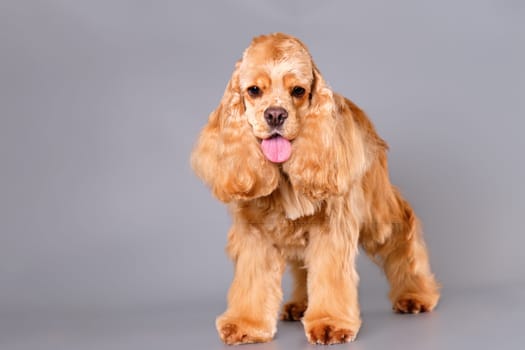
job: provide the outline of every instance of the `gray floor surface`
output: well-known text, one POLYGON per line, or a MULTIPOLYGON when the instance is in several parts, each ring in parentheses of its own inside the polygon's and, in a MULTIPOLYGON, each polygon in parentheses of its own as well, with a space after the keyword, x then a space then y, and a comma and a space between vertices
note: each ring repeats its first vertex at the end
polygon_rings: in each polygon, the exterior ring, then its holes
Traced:
MULTIPOLYGON (((0 314, 0 350, 26 349, 98 349, 230 349, 219 341, 214 326, 214 319, 224 306, 222 301, 206 302, 201 301, 168 306, 117 310, 90 309, 84 310, 13 311, 0 314)), ((413 315, 397 315, 389 311, 388 300, 378 292, 361 293, 363 326, 355 343, 330 346, 330 349, 382 349, 386 348, 401 349, 523 349, 525 338, 525 304, 524 297, 525 283, 513 285, 459 290, 444 289, 442 301, 437 310, 431 314, 413 315)), ((300 322, 279 322, 277 337, 269 344, 242 345, 243 350, 313 349, 323 347, 308 345, 300 322)))

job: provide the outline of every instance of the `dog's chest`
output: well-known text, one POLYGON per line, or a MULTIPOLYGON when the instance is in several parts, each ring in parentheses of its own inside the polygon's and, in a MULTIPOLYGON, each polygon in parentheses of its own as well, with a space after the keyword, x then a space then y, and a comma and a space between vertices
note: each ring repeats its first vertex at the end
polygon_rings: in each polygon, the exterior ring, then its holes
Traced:
POLYGON ((311 226, 319 219, 318 215, 322 209, 322 203, 312 201, 305 197, 295 192, 288 181, 281 181, 280 185, 273 198, 280 208, 278 212, 274 213, 275 216, 269 218, 269 224, 274 227, 271 231, 275 245, 287 259, 302 259, 304 255, 304 251, 308 244, 311 226))
POLYGON ((285 217, 290 220, 297 220, 301 218, 310 216, 316 213, 322 204, 318 201, 314 201, 294 191, 289 181, 282 179, 280 182, 277 195, 285 213, 285 217))
POLYGON ((308 223, 298 219, 293 221, 283 218, 282 220, 277 222, 273 229, 268 231, 271 232, 274 247, 276 247, 286 259, 292 260, 303 259, 305 249, 308 245, 310 232, 308 223))

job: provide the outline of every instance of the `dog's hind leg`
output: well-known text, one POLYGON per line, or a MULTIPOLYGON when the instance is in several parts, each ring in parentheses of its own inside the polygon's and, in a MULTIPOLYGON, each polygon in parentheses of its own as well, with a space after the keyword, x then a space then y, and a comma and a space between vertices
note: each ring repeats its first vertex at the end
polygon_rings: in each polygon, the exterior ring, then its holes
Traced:
POLYGON ((376 263, 382 267, 389 282, 391 289, 389 295, 394 311, 401 313, 415 313, 431 311, 435 308, 439 299, 439 285, 436 281, 430 269, 429 259, 418 220, 409 204, 404 200, 398 192, 394 191, 396 205, 389 217, 389 222, 376 222, 372 225, 365 226, 361 231, 360 240, 361 245, 366 252, 376 263))
POLYGON ((293 278, 293 288, 292 295, 289 301, 283 306, 283 310, 281 314, 281 319, 287 321, 296 321, 301 320, 307 307, 307 271, 303 261, 295 260, 290 262, 290 268, 293 278))

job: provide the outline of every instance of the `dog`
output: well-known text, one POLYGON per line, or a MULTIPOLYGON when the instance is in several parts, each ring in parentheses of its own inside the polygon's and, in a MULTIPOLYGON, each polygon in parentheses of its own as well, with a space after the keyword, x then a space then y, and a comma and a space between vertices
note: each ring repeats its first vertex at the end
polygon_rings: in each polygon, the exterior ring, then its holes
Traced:
POLYGON ((315 64, 306 46, 297 38, 280 32, 255 37, 236 66, 219 105, 211 114, 198 139, 191 156, 192 169, 209 186, 214 196, 228 205, 233 222, 228 234, 227 252, 235 266, 234 278, 229 291, 227 310, 215 320, 219 336, 227 344, 267 342, 274 338, 283 294, 280 280, 288 264, 294 278, 292 297, 283 307, 280 318, 289 321, 302 320, 308 342, 313 344, 333 344, 353 341, 357 336, 361 323, 358 295, 358 275, 354 266, 359 246, 383 269, 390 286, 389 297, 396 313, 432 312, 439 300, 439 285, 430 269, 428 256, 418 219, 410 205, 390 182, 387 165, 387 146, 363 111, 350 100, 331 90, 315 64))

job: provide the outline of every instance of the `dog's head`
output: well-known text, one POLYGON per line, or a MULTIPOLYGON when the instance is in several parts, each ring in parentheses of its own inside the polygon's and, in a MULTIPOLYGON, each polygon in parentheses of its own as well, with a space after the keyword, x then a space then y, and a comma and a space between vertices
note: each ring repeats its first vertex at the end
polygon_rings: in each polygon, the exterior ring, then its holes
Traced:
POLYGON ((252 129, 254 136, 260 140, 263 152, 271 162, 280 163, 287 161, 291 155, 291 143, 298 135, 302 121, 310 109, 315 79, 314 67, 309 53, 304 45, 297 39, 281 34, 257 37, 245 52, 238 68, 239 72, 238 88, 244 105, 246 118, 252 129))
POLYGON ((333 95, 316 67, 306 46, 296 38, 280 33, 256 37, 237 63, 220 104, 210 116, 208 123, 202 132, 192 156, 192 164, 197 174, 211 186, 215 195, 224 201, 252 199, 270 194, 278 185, 280 176, 284 172, 296 189, 303 192, 323 194, 337 192, 334 183, 337 142, 335 116, 336 110, 333 95))

